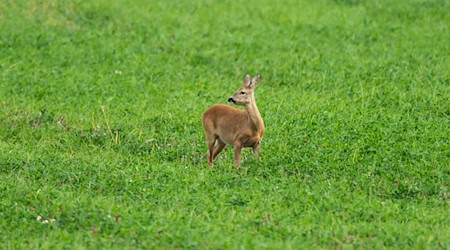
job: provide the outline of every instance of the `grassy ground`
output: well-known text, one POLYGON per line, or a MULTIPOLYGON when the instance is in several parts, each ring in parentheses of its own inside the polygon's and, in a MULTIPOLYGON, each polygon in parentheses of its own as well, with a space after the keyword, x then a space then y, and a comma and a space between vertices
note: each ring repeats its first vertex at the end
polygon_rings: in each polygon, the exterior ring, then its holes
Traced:
POLYGON ((449 2, 444 0, 368 0, 275 1, 263 0, 237 1, 127 1, 3 0, 0 6, 0 249, 30 248, 186 248, 256 249, 353 248, 450 248, 450 152, 449 13, 449 2), (266 125, 260 163, 252 158, 250 150, 245 150, 241 169, 233 168, 232 149, 226 152, 217 160, 215 169, 208 169, 201 115, 213 103, 223 103, 239 87, 245 73, 262 75, 262 82, 256 91, 256 99, 266 125))

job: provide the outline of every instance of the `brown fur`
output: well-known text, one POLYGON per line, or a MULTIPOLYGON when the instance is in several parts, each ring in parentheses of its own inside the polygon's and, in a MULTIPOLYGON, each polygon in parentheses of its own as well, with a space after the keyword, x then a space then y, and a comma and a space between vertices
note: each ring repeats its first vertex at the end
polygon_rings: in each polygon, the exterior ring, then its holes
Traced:
POLYGON ((206 133, 206 137, 208 148, 208 163, 209 167, 213 167, 213 162, 216 157, 222 150, 226 144, 233 145, 235 150, 235 159, 234 163, 237 168, 240 164, 240 155, 243 147, 252 147, 254 154, 257 159, 260 149, 260 144, 264 131, 264 124, 256 104, 254 96, 254 91, 259 81, 259 75, 255 76, 250 82, 250 76, 246 74, 243 85, 233 96, 229 98, 229 101, 239 105, 245 106, 245 110, 241 110, 227 105, 217 104, 205 111, 202 121, 206 133))

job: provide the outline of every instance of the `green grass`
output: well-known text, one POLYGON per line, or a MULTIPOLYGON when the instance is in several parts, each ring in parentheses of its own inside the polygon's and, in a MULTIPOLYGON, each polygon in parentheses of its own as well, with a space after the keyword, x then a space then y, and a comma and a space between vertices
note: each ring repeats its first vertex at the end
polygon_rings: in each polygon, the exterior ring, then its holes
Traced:
POLYGON ((450 44, 448 0, 409 0, 233 1, 133 1, 3 0, 0 6, 0 249, 182 248, 187 249, 327 249, 340 248, 450 249, 450 105, 449 58, 450 44), (222 153, 213 169, 207 168, 205 139, 201 123, 201 115, 211 104, 222 103, 239 87, 245 73, 262 75, 262 81, 255 93, 266 127, 259 162, 252 158, 250 150, 244 150, 241 169, 233 168, 233 149, 222 153))

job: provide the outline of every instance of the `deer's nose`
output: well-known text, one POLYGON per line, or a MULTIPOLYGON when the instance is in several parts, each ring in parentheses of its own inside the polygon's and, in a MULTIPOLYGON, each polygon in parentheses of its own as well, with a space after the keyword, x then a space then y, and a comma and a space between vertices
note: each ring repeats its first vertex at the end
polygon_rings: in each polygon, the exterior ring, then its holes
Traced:
POLYGON ((231 96, 229 99, 228 97, 228 102, 232 103, 236 103, 235 102, 231 96))

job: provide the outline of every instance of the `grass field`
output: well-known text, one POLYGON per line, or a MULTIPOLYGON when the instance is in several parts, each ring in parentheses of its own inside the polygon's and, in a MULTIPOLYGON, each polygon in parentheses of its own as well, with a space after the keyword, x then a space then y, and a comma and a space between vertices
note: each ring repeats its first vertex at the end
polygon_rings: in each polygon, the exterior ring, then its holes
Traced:
POLYGON ((450 249, 450 84, 449 77, 450 61, 449 2, 445 0, 303 0, 196 1, 54 0, 2 0, 0 7, 0 249, 182 248, 187 249, 318 249, 364 248, 373 249, 450 249), (223 103, 241 84, 245 73, 262 75, 262 81, 255 93, 266 127, 260 161, 254 160, 249 149, 244 150, 240 169, 233 168, 233 150, 228 150, 218 158, 214 169, 207 168, 206 145, 201 120, 204 110, 216 103, 223 103))

